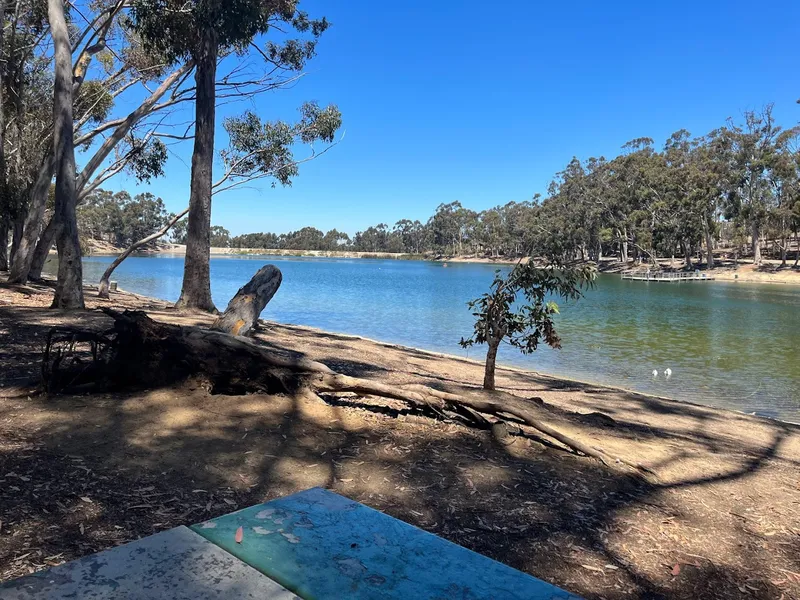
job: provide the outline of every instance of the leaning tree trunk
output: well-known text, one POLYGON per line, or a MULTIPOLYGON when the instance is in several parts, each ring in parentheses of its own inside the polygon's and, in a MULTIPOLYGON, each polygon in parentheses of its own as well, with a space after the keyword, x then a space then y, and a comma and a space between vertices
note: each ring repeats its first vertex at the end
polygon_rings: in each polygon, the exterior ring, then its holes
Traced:
POLYGON ((454 393, 415 384, 397 386, 337 373, 324 364, 307 359, 282 356, 271 349, 244 338, 204 329, 156 322, 140 311, 119 312, 109 309, 103 311, 114 319, 114 331, 102 335, 86 332, 52 330, 48 338, 42 372, 46 389, 51 392, 71 392, 99 387, 103 389, 150 388, 175 385, 190 380, 212 393, 237 394, 256 392, 289 394, 352 393, 399 400, 430 415, 454 415, 469 426, 485 428, 492 423, 483 415, 490 415, 519 429, 520 423, 552 438, 575 452, 595 458, 612 467, 617 463, 633 467, 640 476, 654 472, 642 464, 611 455, 601 448, 568 436, 544 422, 557 416, 535 402, 503 392, 489 392, 466 388, 454 393), (93 345, 95 363, 70 362, 66 354, 77 342, 87 342, 93 345), (60 339, 66 349, 56 348, 60 339))
POLYGON ((111 263, 102 276, 99 285, 98 296, 102 298, 109 298, 110 277, 118 266, 131 254, 139 248, 148 244, 163 236, 179 221, 190 211, 188 207, 170 220, 166 225, 156 232, 138 241, 133 244, 121 254, 111 263))
POLYGON ((213 29, 207 28, 202 32, 201 47, 196 58, 196 114, 194 147, 192 161, 190 198, 185 261, 182 291, 176 307, 202 310, 212 312, 216 311, 211 295, 210 272, 210 246, 212 183, 212 171, 214 155, 215 101, 215 83, 218 46, 217 34, 213 29))
POLYGON ((248 283, 239 290, 229 303, 225 311, 212 325, 212 329, 238 336, 244 336, 251 333, 262 311, 275 294, 282 283, 282 272, 273 265, 264 265, 248 283))
POLYGON ((75 180, 76 176, 73 123, 73 77, 71 44, 62 0, 48 0, 48 17, 54 46, 55 64, 54 87, 54 138, 56 162, 55 217, 58 232, 57 241, 59 259, 58 276, 52 308, 84 308, 81 254, 77 225, 75 180))
POLYGON ((35 249, 45 215, 46 206, 55 166, 55 161, 52 151, 45 158, 37 173, 37 177, 30 189, 29 196, 28 211, 24 221, 23 232, 16 250, 11 267, 9 282, 23 284, 29 279, 35 249))
POLYGON ((50 255, 57 232, 57 228, 54 215, 48 221, 34 249, 29 272, 28 279, 35 281, 41 280, 43 269, 50 255))

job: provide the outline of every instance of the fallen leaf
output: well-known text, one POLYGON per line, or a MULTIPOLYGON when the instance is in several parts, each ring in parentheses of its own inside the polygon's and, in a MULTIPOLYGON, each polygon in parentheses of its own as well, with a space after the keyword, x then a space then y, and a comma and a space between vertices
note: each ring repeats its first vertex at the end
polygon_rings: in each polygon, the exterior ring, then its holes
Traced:
POLYGON ((681 566, 678 562, 673 566, 672 570, 672 574, 673 576, 677 576, 680 574, 681 570, 681 566))
POLYGON ((81 497, 80 499, 85 502, 88 503, 92 503, 92 500, 88 497, 81 497))
POLYGON ((234 537, 236 543, 241 543, 243 539, 243 528, 241 525, 236 531, 235 535, 235 539, 234 537))

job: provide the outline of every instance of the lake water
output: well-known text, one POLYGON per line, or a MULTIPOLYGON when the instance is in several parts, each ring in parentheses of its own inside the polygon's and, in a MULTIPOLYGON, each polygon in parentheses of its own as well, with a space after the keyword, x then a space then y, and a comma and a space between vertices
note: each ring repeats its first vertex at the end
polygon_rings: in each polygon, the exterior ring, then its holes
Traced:
MULTIPOLYGON (((563 350, 542 349, 527 357, 508 348, 501 348, 500 362, 536 371, 800 422, 800 287, 719 282, 670 284, 622 281, 618 276, 604 275, 583 300, 563 306, 557 325, 563 340, 563 350), (673 374, 667 381, 662 372, 669 366, 673 374)), ((266 319, 310 326, 479 359, 485 355, 485 346, 464 351, 457 342, 472 332, 472 319, 465 303, 488 289, 495 269, 492 265, 382 260, 237 256, 212 258, 212 297, 220 310, 263 263, 275 263, 284 274, 282 287, 261 316, 266 319)), ((182 256, 129 257, 113 275, 123 289, 172 301, 180 295, 183 262, 182 256)), ((88 257, 83 264, 86 282, 97 282, 112 257, 88 257)))

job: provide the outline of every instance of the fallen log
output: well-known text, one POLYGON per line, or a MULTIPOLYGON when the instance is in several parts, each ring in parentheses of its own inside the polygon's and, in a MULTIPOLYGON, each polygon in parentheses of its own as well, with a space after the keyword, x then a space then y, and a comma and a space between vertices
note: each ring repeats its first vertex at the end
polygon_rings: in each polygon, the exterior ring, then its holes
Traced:
MULTIPOLYGON (((97 382, 109 388, 148 388, 172 385, 192 379, 197 380, 212 393, 242 394, 256 392, 296 394, 353 393, 402 401, 413 407, 442 414, 457 414, 470 426, 488 429, 500 422, 511 423, 518 431, 520 424, 546 435, 572 451, 598 460, 607 465, 624 464, 634 469, 638 475, 655 474, 644 465, 611 455, 603 449, 567 435, 543 421, 550 416, 543 405, 503 392, 467 388, 455 393, 417 384, 393 385, 337 373, 322 363, 297 356, 283 355, 248 338, 191 326, 182 326, 156 322, 140 311, 117 312, 111 309, 102 310, 114 320, 114 332, 106 335, 110 346, 95 353, 104 364, 93 372, 104 374, 105 381, 97 382)), ((59 374, 59 381, 67 381, 69 377, 59 374)))
POLYGON ((280 287, 282 280, 282 272, 273 265, 264 265, 246 285, 242 287, 230 301, 226 309, 212 325, 212 329, 238 336, 250 335, 261 313, 280 287))

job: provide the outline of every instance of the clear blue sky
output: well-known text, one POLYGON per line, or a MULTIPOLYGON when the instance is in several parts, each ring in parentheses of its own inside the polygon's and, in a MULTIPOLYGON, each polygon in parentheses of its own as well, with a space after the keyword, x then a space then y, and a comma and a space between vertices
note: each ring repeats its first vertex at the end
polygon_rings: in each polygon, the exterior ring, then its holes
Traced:
MULTIPOLYGON (((346 138, 333 151, 303 167, 292 188, 274 189, 267 183, 215 197, 212 220, 236 234, 253 231, 283 232, 307 225, 353 233, 379 221, 392 224, 400 218, 427 219, 439 203, 457 200, 475 211, 544 192, 553 175, 573 157, 614 156, 625 141, 640 136, 654 137, 659 147, 670 133, 684 127, 698 136, 724 123, 725 118, 773 101, 778 122, 788 127, 800 121, 800 50, 800 4, 782 0, 767 2, 537 2, 513 0, 503 3, 445 0, 389 3, 360 0, 304 0, 300 5, 314 16, 326 15, 334 25, 320 40, 318 57, 309 65, 307 77, 296 87, 257 99, 256 108, 263 118, 293 118, 304 99, 337 104, 343 113, 346 138)), ((134 180, 122 177, 108 187, 136 192, 148 189, 163 198, 171 211, 187 205, 191 145, 169 162, 166 177, 136 190, 134 180)), ((231 109, 224 107, 218 116, 218 126, 231 109)), ((220 126, 218 148, 226 140, 220 126)))

